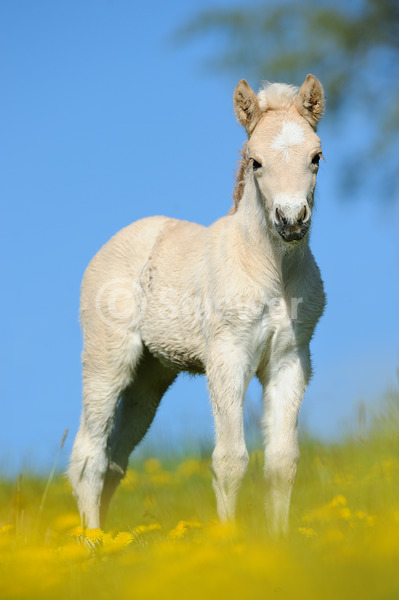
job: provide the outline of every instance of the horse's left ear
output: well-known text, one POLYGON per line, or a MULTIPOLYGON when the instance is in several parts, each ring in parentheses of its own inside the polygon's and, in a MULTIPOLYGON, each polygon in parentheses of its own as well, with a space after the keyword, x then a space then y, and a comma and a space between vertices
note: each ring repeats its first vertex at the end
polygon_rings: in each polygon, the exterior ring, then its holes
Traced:
POLYGON ((295 103, 296 103, 296 107, 299 112, 310 124, 315 130, 319 121, 323 114, 325 103, 325 98, 323 88, 321 84, 317 78, 311 74, 308 74, 298 93, 295 103))

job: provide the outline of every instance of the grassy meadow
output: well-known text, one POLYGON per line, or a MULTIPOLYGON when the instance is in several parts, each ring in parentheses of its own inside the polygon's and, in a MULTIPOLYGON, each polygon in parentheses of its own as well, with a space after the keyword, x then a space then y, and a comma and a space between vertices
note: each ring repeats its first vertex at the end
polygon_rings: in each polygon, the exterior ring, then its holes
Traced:
POLYGON ((218 525, 211 481, 210 456, 187 456, 183 459, 164 454, 132 461, 127 475, 111 503, 107 530, 82 530, 69 484, 62 474, 56 475, 45 495, 46 479, 23 474, 15 480, 0 479, 0 598, 55 599, 127 598, 254 599, 274 598, 335 600, 339 598, 399 599, 399 392, 391 391, 384 400, 380 413, 350 437, 338 443, 328 444, 303 436, 301 447, 302 454, 292 501, 290 537, 276 541, 268 537, 263 510, 262 452, 254 450, 239 499, 236 525, 218 525))

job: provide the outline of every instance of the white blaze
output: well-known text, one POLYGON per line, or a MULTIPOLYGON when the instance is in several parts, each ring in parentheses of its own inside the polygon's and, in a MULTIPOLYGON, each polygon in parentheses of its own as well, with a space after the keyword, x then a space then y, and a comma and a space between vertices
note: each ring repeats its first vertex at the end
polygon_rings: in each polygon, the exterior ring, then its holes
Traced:
POLYGON ((302 127, 297 123, 293 121, 284 121, 281 131, 276 137, 272 144, 272 148, 282 153, 286 161, 289 162, 290 156, 290 151, 293 146, 301 145, 304 140, 304 132, 302 127))

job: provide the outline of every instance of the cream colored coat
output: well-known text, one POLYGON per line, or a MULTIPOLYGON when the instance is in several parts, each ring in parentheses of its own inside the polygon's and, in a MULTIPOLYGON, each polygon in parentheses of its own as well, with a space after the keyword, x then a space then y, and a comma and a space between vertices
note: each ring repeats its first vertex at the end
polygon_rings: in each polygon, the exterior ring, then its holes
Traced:
POLYGON ((82 285, 81 318, 84 339, 83 362, 83 408, 81 422, 72 453, 69 473, 83 520, 90 528, 103 526, 108 503, 127 466, 129 455, 150 426, 161 398, 180 370, 207 374, 215 422, 216 444, 212 459, 218 515, 223 520, 234 518, 237 493, 248 463, 243 424, 243 402, 251 377, 258 376, 264 391, 265 475, 268 485, 266 504, 271 532, 287 532, 289 503, 299 455, 297 432, 298 411, 311 372, 309 342, 325 304, 320 273, 307 243, 317 169, 322 150, 315 129, 323 109, 323 92, 319 81, 309 74, 301 89, 274 83, 255 94, 244 80, 237 85, 234 97, 236 115, 249 134, 244 192, 236 210, 208 227, 164 217, 152 217, 136 222, 119 232, 99 251, 86 270, 82 285))

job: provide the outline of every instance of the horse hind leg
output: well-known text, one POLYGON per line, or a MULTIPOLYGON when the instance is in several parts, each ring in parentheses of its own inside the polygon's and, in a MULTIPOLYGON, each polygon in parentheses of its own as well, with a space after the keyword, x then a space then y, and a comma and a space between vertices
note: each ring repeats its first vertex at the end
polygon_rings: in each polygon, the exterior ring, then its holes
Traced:
POLYGON ((110 501, 121 479, 125 476, 130 454, 146 434, 153 420, 162 397, 177 375, 176 371, 166 368, 154 357, 146 350, 133 381, 123 393, 118 405, 112 430, 109 437, 107 450, 108 456, 108 464, 101 496, 100 517, 100 523, 103 528, 110 501))
POLYGON ((98 528, 100 524, 100 502, 104 479, 108 466, 107 443, 118 401, 124 386, 121 382, 110 382, 103 376, 99 374, 95 377, 92 375, 86 379, 84 386, 84 404, 81 419, 80 427, 76 436, 71 456, 68 473, 77 501, 79 510, 83 524, 90 528, 98 528))
POLYGON ((100 526, 100 503, 104 480, 108 467, 107 443, 112 428, 119 399, 123 391, 127 386, 137 365, 143 350, 143 346, 139 334, 130 337, 130 353, 118 361, 109 355, 104 355, 100 357, 94 344, 83 352, 83 408, 81 418, 80 427, 76 436, 71 456, 68 473, 77 501, 83 524, 90 528, 96 528, 100 526))

